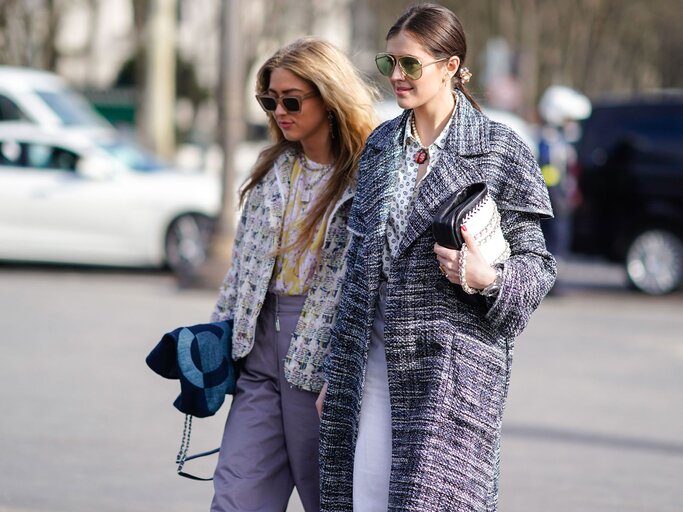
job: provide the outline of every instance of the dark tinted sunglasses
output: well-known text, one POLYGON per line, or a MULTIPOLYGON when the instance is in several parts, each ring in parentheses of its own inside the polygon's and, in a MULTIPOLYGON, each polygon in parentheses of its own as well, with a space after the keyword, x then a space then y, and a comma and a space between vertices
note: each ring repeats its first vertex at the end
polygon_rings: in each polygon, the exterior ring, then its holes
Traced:
POLYGON ((405 76, 411 79, 416 80, 422 76, 422 68, 448 59, 448 56, 423 65, 418 58, 409 55, 401 56, 397 58, 390 54, 386 53, 378 53, 375 58, 375 62, 380 73, 385 76, 390 76, 393 72, 397 62, 399 67, 405 76))
POLYGON ((306 99, 311 98, 319 95, 319 92, 315 91, 302 95, 287 95, 278 97, 267 94, 256 95, 256 98, 265 112, 273 112, 277 109, 277 105, 281 104, 288 113, 297 113, 301 111, 302 102, 306 99))

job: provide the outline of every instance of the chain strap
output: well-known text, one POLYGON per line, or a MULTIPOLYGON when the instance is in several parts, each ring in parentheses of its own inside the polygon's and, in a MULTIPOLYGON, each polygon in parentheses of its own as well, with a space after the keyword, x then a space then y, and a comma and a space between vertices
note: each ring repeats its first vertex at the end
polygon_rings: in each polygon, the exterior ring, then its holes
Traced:
POLYGON ((192 415, 186 414, 184 424, 183 431, 180 448, 178 453, 176 457, 177 471, 179 473, 181 472, 186 461, 187 455, 189 449, 190 439, 192 427, 192 415))
POLYGON ((192 426, 193 415, 186 414, 185 419, 181 443, 179 451, 176 457, 177 471, 178 475, 194 480, 203 481, 209 481, 213 480, 213 477, 206 478, 200 477, 184 472, 183 471, 184 464, 188 461, 217 453, 220 448, 188 456, 192 426))

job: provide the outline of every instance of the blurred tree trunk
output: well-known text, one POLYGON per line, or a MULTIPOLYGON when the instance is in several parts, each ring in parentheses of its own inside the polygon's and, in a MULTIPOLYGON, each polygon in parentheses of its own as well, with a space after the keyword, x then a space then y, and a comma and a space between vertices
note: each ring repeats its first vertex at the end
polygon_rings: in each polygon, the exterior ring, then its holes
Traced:
POLYGON ((166 159, 170 159, 174 156, 175 148, 175 93, 176 39, 177 7, 176 0, 152 0, 146 27, 146 38, 147 44, 145 90, 144 99, 146 107, 143 115, 144 139, 149 147, 166 159))
POLYGON ((681 30, 681 14, 673 15, 673 13, 680 13, 682 6, 680 0, 661 0, 657 6, 657 19, 660 21, 659 30, 661 41, 656 61, 658 69, 660 73, 660 80, 662 88, 683 88, 683 66, 678 65, 683 57, 683 30, 681 30))
POLYGON ((60 54, 57 45, 57 37, 62 17, 65 11, 72 6, 72 0, 37 0, 33 2, 27 2, 23 0, 0 0, 0 64, 31 67, 42 69, 55 70, 60 54))
POLYGON ((219 87, 219 140, 224 157, 222 171, 222 202, 221 231, 230 240, 234 235, 234 214, 237 206, 235 188, 235 159, 239 144, 242 140, 244 135, 244 128, 242 107, 244 87, 244 66, 242 40, 240 0, 223 0, 221 8, 221 35, 219 87))
POLYGON ((146 110, 145 91, 147 87, 147 78, 146 74, 147 66, 147 53, 145 49, 146 45, 148 20, 150 9, 150 0, 130 0, 133 8, 133 15, 135 54, 134 63, 135 69, 134 73, 136 112, 136 127, 139 134, 144 133, 144 125, 147 114, 146 110))
POLYGON ((523 0, 520 7, 527 15, 522 17, 518 30, 519 36, 519 45, 523 49, 518 68, 520 77, 519 81, 522 91, 522 104, 518 112, 524 117, 531 118, 535 109, 535 101, 539 94, 539 80, 541 61, 539 54, 541 50, 542 41, 541 24, 543 20, 542 2, 538 0, 523 0))
POLYGON ((239 0, 223 0, 221 4, 219 81, 217 94, 219 111, 219 140, 223 155, 222 180, 222 206, 219 220, 212 238, 207 261, 195 276, 185 276, 181 280, 181 284, 202 286, 217 289, 223 279, 230 264, 233 243, 234 239, 237 208, 237 201, 235 185, 236 171, 235 163, 238 147, 244 136, 243 112, 242 108, 244 89, 244 71, 245 67, 242 32, 242 11, 239 0))
POLYGON ((89 11, 89 18, 90 22, 87 28, 87 34, 85 46, 83 49, 83 55, 88 64, 87 68, 89 76, 86 77, 86 82, 90 84, 94 83, 98 78, 95 73, 98 58, 97 53, 97 35, 99 31, 100 17, 100 12, 101 0, 87 0, 87 8, 89 11))
POLYGON ((377 12, 371 7, 371 0, 353 0, 351 8, 352 32, 350 54, 357 66, 364 72, 369 74, 374 72, 374 55, 379 51, 377 48, 377 38, 378 32, 377 23, 378 19, 377 12))
POLYGON ((43 55, 43 60, 45 69, 52 71, 56 70, 59 54, 56 44, 56 40, 59 27, 62 6, 61 2, 53 0, 46 0, 47 23, 43 55))

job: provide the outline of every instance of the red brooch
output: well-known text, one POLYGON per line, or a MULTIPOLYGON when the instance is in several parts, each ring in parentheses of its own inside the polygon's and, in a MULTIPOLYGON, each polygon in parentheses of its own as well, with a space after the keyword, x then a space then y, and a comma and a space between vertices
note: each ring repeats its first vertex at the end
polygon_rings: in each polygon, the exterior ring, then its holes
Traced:
POLYGON ((415 162, 418 164, 422 164, 427 160, 428 156, 428 152, 424 149, 420 149, 415 155, 415 162))

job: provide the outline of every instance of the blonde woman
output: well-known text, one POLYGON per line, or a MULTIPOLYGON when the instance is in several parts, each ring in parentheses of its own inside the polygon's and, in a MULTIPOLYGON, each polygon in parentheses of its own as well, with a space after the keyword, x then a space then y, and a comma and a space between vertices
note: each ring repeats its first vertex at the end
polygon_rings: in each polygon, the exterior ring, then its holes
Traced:
POLYGON ((331 323, 338 303, 348 237, 347 222, 355 186, 357 164, 366 138, 375 126, 373 103, 377 94, 365 84, 346 56, 332 45, 316 38, 303 38, 281 49, 263 64, 257 75, 256 98, 267 114, 273 144, 262 152, 241 192, 243 211, 237 232, 232 261, 211 320, 234 320, 233 357, 241 367, 237 388, 227 420, 214 480, 212 511, 284 511, 295 485, 306 512, 319 511, 318 441, 319 421, 314 403, 323 383, 322 366, 328 350, 331 323))

